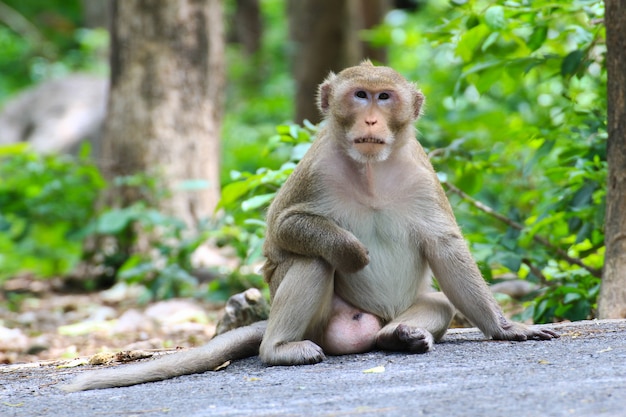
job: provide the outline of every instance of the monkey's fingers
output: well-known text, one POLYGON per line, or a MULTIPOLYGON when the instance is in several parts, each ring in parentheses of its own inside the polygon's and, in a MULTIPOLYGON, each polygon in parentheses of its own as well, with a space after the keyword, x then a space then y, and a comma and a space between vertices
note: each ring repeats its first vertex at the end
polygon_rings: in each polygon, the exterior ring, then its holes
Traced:
POLYGON ((537 340, 550 340, 554 338, 559 338, 560 336, 559 334, 552 330, 548 329, 531 329, 533 330, 532 334, 528 335, 529 338, 537 340))

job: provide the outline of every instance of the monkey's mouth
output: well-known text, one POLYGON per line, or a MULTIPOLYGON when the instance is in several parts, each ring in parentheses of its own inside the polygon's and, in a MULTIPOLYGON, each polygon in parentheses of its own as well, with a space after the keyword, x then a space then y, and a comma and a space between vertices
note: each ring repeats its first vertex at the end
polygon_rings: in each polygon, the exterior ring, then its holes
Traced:
POLYGON ((357 138, 354 140, 354 144, 375 144, 384 145, 385 141, 381 139, 372 137, 359 137, 361 138, 357 138))
POLYGON ((353 145, 356 151, 360 154, 368 158, 373 157, 380 154, 385 149, 386 141, 382 139, 374 137, 358 137, 353 140, 353 145))

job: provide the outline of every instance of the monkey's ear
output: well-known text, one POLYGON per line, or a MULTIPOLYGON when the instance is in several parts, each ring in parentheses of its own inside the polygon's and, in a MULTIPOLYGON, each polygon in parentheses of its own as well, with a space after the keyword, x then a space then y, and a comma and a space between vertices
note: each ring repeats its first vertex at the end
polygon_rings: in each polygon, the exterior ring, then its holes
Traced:
POLYGON ((423 94, 419 88, 418 89, 416 85, 413 85, 413 104, 414 118, 417 119, 421 116, 422 112, 423 105, 425 100, 425 98, 423 94))
POLYGON ((328 114, 330 96, 332 91, 331 83, 336 77, 336 73, 330 72, 328 76, 324 82, 320 85, 318 89, 317 104, 319 109, 324 116, 328 114))

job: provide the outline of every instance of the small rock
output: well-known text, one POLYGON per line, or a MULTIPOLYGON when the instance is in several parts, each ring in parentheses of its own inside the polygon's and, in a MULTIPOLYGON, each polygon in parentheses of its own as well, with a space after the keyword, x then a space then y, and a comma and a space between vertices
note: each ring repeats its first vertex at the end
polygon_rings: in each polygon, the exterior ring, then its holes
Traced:
POLYGON ((119 282, 109 289, 100 293, 102 300, 109 303, 118 303, 124 301, 124 300, 137 299, 142 295, 145 290, 142 286, 136 285, 129 285, 124 282, 119 282))
POLYGON ((208 316, 202 307, 195 303, 189 300, 167 300, 155 304, 149 307, 145 311, 145 315, 157 321, 163 325, 173 325, 188 322, 192 322, 204 324, 208 323, 208 316))
POLYGON ((242 293, 237 294, 229 298, 225 307, 225 311, 224 316, 218 321, 216 334, 220 334, 233 329, 251 324, 255 322, 267 319, 269 315, 269 306, 262 294, 257 288, 251 288, 242 293))
POLYGON ((32 355, 36 355, 42 352, 46 351, 50 349, 50 341, 48 335, 42 335, 30 340, 30 344, 27 351, 27 354, 32 355))
POLYGON ((112 329, 113 334, 135 333, 144 332, 150 332, 154 330, 154 323, 152 319, 147 317, 135 309, 130 309, 121 315, 112 329))
POLYGON ((509 280, 504 281, 491 285, 491 290, 495 293, 499 293, 507 295, 513 298, 519 299, 529 294, 533 291, 537 289, 537 285, 528 281, 519 279, 509 280))
POLYGON ((95 322, 100 322, 113 319, 117 316, 117 312, 114 308, 106 306, 99 306, 93 311, 92 311, 87 320, 95 322))
POLYGON ((24 351, 28 348, 29 342, 28 337, 19 329, 12 329, 0 326, 0 351, 7 352, 11 351, 15 352, 19 352, 24 351))

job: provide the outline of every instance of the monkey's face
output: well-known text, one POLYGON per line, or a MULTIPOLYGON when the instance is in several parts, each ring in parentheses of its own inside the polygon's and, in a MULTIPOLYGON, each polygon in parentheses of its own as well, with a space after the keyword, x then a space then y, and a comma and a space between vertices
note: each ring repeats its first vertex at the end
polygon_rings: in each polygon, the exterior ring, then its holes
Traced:
POLYGON ((389 122, 393 119, 393 111, 399 99, 397 92, 390 88, 376 89, 363 87, 356 83, 355 87, 345 92, 342 102, 349 116, 346 122, 345 146, 347 146, 349 155, 354 159, 361 162, 380 161, 387 159, 396 140, 396 136, 389 122))
POLYGON ((320 87, 318 101, 320 109, 332 126, 333 136, 354 160, 361 163, 385 161, 403 138, 411 136, 406 134, 407 129, 412 129, 412 122, 419 117, 423 96, 416 87, 391 68, 374 66, 367 61, 358 66, 347 69, 336 75, 332 73, 320 87))

